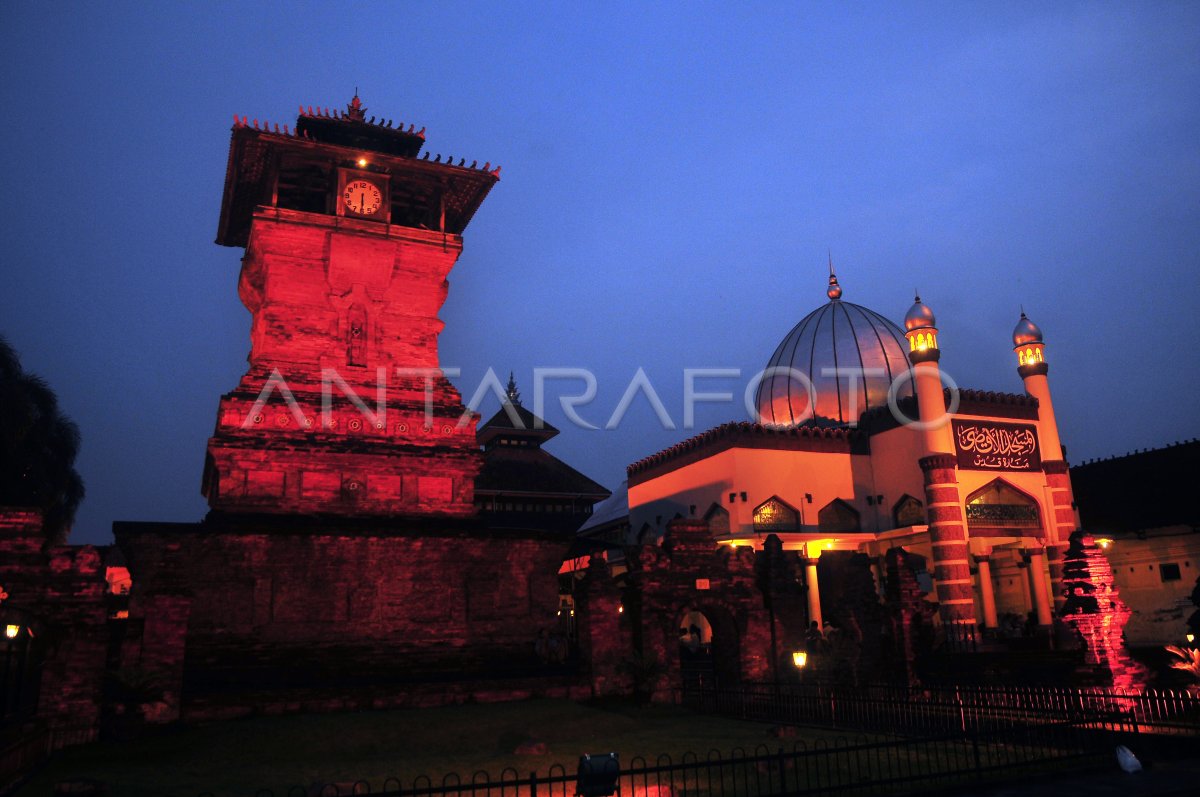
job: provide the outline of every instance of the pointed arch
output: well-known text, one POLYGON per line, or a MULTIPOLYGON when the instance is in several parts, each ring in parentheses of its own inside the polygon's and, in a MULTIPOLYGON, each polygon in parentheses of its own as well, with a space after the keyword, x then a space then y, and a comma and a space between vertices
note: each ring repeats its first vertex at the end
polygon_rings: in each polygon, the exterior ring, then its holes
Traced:
POLYGON ((818 511, 818 522, 819 530, 823 532, 856 532, 861 530, 860 515, 850 504, 839 498, 832 501, 818 511))
POLYGON ((799 512, 776 496, 772 496, 753 510, 753 523, 756 531, 798 531, 800 526, 799 519, 799 512))
POLYGON ((703 517, 708 524, 710 532, 715 536, 721 537, 728 536, 731 530, 730 521, 730 515, 727 509, 726 509, 718 503, 714 502, 706 512, 703 517))
POLYGON ((892 515, 894 526, 900 528, 917 525, 925 525, 927 521, 923 502, 911 495, 905 494, 893 505, 892 515))
POLYGON ((1003 479, 997 478, 970 494, 966 498, 965 512, 969 528, 1041 528, 1039 506, 1035 499, 1003 479))

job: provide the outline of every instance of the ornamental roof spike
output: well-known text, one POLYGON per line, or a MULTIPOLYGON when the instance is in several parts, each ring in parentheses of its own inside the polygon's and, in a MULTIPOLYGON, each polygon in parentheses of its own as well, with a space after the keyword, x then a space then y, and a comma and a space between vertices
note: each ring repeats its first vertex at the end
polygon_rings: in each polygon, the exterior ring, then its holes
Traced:
POLYGON ((376 116, 371 116, 368 123, 374 125, 376 120, 376 116))
POLYGON ((241 123, 239 118, 237 114, 234 114, 234 127, 240 127, 241 123))
POLYGON ((475 169, 477 168, 477 161, 473 161, 470 168, 475 169))
POLYGON ((283 131, 284 135, 289 136, 292 134, 289 131, 289 127, 286 123, 283 126, 283 131))
POLYGON ((299 115, 303 115, 305 114, 305 110, 303 104, 299 104, 299 115))
POLYGON ((278 123, 274 123, 274 133, 278 134, 280 131, 279 125, 278 123))
POLYGON ((492 175, 498 177, 500 172, 501 168, 498 164, 491 172, 492 175))
POLYGON ((259 129, 259 123, 257 118, 255 118, 252 123, 255 130, 259 129))
POLYGON ((428 151, 424 153, 423 160, 428 161, 430 157, 430 153, 428 151))

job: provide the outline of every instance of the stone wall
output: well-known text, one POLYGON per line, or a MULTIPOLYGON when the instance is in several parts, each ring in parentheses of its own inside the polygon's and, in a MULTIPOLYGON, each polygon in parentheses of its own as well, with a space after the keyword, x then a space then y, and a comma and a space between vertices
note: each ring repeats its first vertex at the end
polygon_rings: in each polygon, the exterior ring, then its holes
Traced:
POLYGON ((93 546, 48 545, 38 511, 4 507, 0 512, 0 592, 7 593, 0 606, 6 622, 19 625, 24 635, 32 628, 35 636, 23 640, 31 658, 31 678, 22 688, 36 688, 36 718, 51 728, 51 739, 89 740, 99 731, 108 641, 105 574, 100 554, 93 546))
POLYGON ((166 716, 194 715, 206 706, 235 706, 234 712, 305 701, 308 707, 360 705, 362 693, 401 705, 407 693, 421 693, 424 703, 503 695, 506 680, 538 676, 545 668, 534 650, 539 630, 554 631, 557 605, 557 570, 568 545, 560 536, 491 531, 477 521, 413 521, 407 524, 356 524, 351 520, 245 519, 230 523, 172 524, 118 523, 114 530, 132 574, 131 621, 143 623, 141 636, 128 641, 125 662, 163 671, 178 687, 177 707, 166 716), (428 686, 442 683, 442 699, 428 686))

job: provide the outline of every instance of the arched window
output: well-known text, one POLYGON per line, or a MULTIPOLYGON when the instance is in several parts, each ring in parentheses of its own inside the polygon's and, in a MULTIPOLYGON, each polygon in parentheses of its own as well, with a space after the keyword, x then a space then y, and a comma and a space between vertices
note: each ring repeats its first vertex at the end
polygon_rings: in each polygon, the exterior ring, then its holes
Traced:
POLYGON ((1040 528, 1038 507, 1036 501, 1001 479, 996 479, 968 496, 966 503, 966 515, 969 527, 980 528, 1040 528))
POLYGON ((905 494, 895 505, 893 509, 893 518, 895 527, 899 528, 917 525, 924 525, 927 521, 922 502, 911 495, 905 494))
POLYGON ((721 537, 729 536, 730 530, 730 519, 729 512, 723 507, 714 502, 704 516, 704 520, 708 523, 709 529, 714 536, 721 537))
POLYGON ((797 531, 799 527, 799 517, 797 511, 778 498, 774 496, 755 508, 753 515, 753 523, 756 531, 797 531))
POLYGON ((860 531, 859 513, 847 503, 840 499, 836 499, 819 511, 818 516, 819 529, 823 532, 855 532, 860 531))

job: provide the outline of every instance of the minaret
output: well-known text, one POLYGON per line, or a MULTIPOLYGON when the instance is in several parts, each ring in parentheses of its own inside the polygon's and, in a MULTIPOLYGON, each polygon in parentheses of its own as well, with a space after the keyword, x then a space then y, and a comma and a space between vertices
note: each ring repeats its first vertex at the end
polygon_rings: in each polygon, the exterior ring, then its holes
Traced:
POLYGON ((927 511, 936 591, 943 623, 957 628, 963 638, 974 638, 976 622, 966 529, 956 473, 956 459, 938 363, 940 356, 935 317, 918 295, 905 317, 906 336, 910 346, 908 357, 913 366, 919 418, 927 455, 918 460, 924 476, 927 511))
POLYGON ((1023 380, 1027 394, 1038 401, 1038 422, 1042 464, 1051 497, 1054 516, 1053 521, 1046 524, 1048 534, 1047 549, 1051 582, 1056 612, 1060 612, 1066 597, 1063 593, 1062 568, 1063 555, 1067 548, 1070 535, 1077 529, 1068 466, 1065 460, 1058 432, 1048 381, 1048 364, 1045 359, 1043 335, 1041 329, 1022 312, 1013 333, 1013 344, 1018 363, 1018 372, 1023 380))
POLYGON ((498 178, 498 169, 422 153, 424 130, 367 115, 357 95, 343 110, 301 108, 294 130, 234 119, 217 243, 245 249, 238 291, 251 316, 249 368, 235 389, 221 398, 216 429, 209 442, 202 489, 215 512, 392 517, 404 515, 468 516, 474 514, 474 482, 481 466, 473 417, 440 367, 437 342, 444 323, 437 317, 448 292, 448 276, 463 247, 463 231, 498 178))

